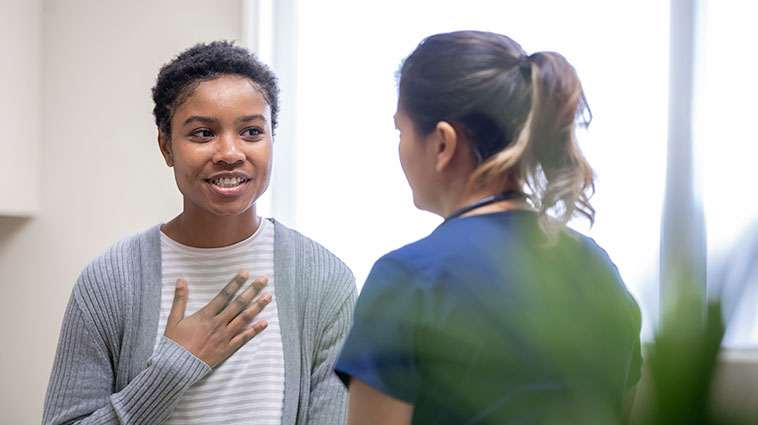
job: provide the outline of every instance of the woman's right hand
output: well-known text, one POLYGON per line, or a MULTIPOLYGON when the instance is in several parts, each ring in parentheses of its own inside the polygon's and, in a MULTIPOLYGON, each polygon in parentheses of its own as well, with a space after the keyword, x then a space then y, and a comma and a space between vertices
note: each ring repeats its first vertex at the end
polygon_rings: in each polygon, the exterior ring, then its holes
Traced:
POLYGON ((256 302, 251 302, 255 297, 267 284, 267 277, 259 276, 238 296, 231 302, 233 297, 248 277, 247 271, 243 270, 234 277, 217 296, 201 309, 188 317, 184 318, 188 297, 187 283, 181 278, 177 279, 174 300, 168 317, 164 335, 183 347, 195 356, 213 368, 262 331, 268 324, 262 319, 253 325, 249 326, 266 305, 271 301, 271 293, 263 293, 256 302))

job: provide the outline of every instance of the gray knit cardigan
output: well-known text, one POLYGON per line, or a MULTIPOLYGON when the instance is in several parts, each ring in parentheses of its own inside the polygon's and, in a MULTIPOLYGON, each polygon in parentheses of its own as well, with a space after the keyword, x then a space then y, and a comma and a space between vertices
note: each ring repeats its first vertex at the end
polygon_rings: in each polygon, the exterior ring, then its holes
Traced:
MULTIPOLYGON (((75 285, 64 316, 60 337, 45 400, 43 424, 159 424, 167 418, 183 393, 211 370, 209 366, 169 339, 163 336, 154 352, 161 300, 161 258, 159 226, 121 240, 86 266, 75 285)), ((338 425, 346 422, 347 392, 332 369, 351 324, 356 292, 354 276, 340 260, 317 243, 275 221, 274 263, 277 303, 285 364, 285 386, 282 424, 338 425)))

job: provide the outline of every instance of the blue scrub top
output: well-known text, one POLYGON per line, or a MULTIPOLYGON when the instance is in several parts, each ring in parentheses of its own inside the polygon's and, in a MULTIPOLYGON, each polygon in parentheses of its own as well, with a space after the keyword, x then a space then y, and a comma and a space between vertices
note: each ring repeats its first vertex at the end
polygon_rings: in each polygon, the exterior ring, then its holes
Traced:
POLYGON ((548 245, 538 226, 537 214, 533 211, 517 210, 458 218, 443 223, 427 237, 389 253, 376 262, 359 296, 353 326, 334 369, 346 385, 351 376, 390 396, 414 405, 413 424, 486 424, 607 423, 618 416, 625 390, 640 379, 640 311, 606 252, 591 239, 567 229, 561 233, 556 244, 548 245))

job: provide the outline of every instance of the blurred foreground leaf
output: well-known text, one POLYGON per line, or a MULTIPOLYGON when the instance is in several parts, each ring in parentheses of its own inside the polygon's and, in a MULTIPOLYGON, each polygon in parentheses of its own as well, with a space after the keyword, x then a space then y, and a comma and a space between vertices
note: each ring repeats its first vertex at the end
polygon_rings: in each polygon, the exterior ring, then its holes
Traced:
POLYGON ((714 380, 719 363, 719 353, 725 330, 722 312, 722 303, 720 299, 706 301, 702 293, 691 285, 682 285, 676 302, 671 304, 663 313, 662 324, 647 352, 646 359, 652 384, 652 396, 648 398, 648 411, 639 415, 644 420, 638 425, 740 425, 757 424, 755 418, 726 419, 715 414, 711 403, 714 380))

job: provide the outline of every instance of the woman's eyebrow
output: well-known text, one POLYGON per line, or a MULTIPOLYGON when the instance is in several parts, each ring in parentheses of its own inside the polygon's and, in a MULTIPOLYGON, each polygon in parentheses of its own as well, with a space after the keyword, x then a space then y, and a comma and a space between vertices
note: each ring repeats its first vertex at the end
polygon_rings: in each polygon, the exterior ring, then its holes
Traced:
POLYGON ((192 122, 199 122, 206 123, 210 124, 219 122, 218 121, 218 120, 214 118, 203 116, 189 116, 182 125, 186 125, 192 122))
MULTIPOLYGON (((190 116, 184 121, 183 125, 189 124, 193 122, 198 122, 210 124, 214 124, 219 122, 219 120, 215 118, 204 116, 190 116)), ((249 115, 238 118, 235 121, 239 123, 250 122, 250 121, 259 120, 265 121, 266 117, 261 114, 255 114, 253 115, 249 115)))
POLYGON ((260 114, 253 114, 255 115, 250 115, 241 117, 236 120, 238 123, 241 122, 247 122, 257 120, 261 120, 266 121, 266 117, 264 115, 260 114))

